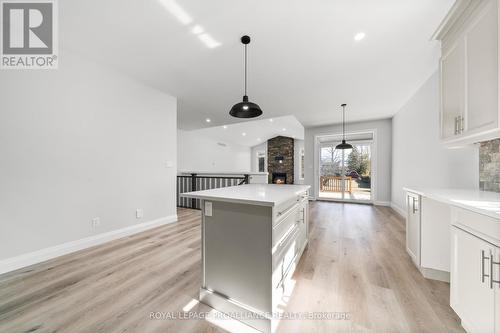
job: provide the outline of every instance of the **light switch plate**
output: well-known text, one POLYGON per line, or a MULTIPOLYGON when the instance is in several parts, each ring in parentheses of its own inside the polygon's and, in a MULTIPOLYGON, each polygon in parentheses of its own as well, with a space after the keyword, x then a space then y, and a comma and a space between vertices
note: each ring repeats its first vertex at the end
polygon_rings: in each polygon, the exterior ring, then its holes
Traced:
POLYGON ((98 217, 96 217, 92 219, 91 224, 92 228, 94 229, 100 226, 100 218, 98 217))
POLYGON ((205 216, 212 216, 212 202, 205 202, 205 206, 204 204, 205 210, 205 216))

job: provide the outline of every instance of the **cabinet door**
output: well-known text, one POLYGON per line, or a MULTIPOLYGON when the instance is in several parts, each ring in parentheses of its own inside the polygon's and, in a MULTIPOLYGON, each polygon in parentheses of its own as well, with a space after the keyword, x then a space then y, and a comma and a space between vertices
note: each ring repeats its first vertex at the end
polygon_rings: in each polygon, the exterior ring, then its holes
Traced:
POLYGON ((472 24, 470 29, 466 32, 467 68, 467 101, 466 124, 466 133, 471 134, 496 127, 498 122, 498 29, 497 20, 498 14, 496 0, 490 0, 486 7, 483 8, 476 19, 472 24))
POLYGON ((420 261, 422 267, 446 272, 450 272, 450 224, 451 220, 450 207, 448 204, 442 203, 422 196, 421 201, 421 249, 420 261))
POLYGON ((297 248, 297 253, 300 254, 307 240, 308 236, 308 209, 307 211, 308 205, 308 201, 306 200, 301 203, 298 214, 298 221, 300 232, 296 246, 297 248))
POLYGON ((420 264, 420 221, 419 196, 414 194, 407 194, 407 213, 406 236, 406 243, 407 251, 414 262, 419 268, 420 264))
POLYGON ((483 250, 485 256, 489 258, 490 254, 494 252, 494 247, 488 243, 456 227, 452 227, 452 250, 450 302, 452 307, 462 320, 462 324, 467 331, 472 332, 494 332, 494 319, 495 315, 494 304, 495 291, 490 288, 489 278, 483 275, 490 275, 490 270, 489 259, 482 258, 483 250))
POLYGON ((449 138, 456 135, 457 123, 457 118, 464 115, 465 103, 465 51, 464 40, 459 40, 441 59, 441 134, 443 139, 449 138))

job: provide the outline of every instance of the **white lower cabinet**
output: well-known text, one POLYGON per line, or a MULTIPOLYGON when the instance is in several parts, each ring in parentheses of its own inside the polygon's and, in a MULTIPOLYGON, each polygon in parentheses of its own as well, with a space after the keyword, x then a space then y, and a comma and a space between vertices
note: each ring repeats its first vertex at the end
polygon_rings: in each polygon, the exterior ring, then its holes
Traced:
POLYGON ((500 286, 499 282, 500 278, 500 249, 478 237, 452 225, 452 233, 451 248, 452 253, 451 270, 450 304, 462 321, 462 326, 470 333, 496 333, 500 332, 499 314, 500 310, 500 286))
POLYGON ((407 204, 406 235, 406 248, 408 253, 417 267, 420 267, 420 261, 421 237, 421 226, 420 203, 420 195, 413 193, 408 192, 406 198, 407 204))
POLYGON ((435 280, 449 282, 450 263, 450 209, 449 205, 443 204, 419 194, 407 191, 406 244, 406 250, 413 261, 424 277, 435 280))

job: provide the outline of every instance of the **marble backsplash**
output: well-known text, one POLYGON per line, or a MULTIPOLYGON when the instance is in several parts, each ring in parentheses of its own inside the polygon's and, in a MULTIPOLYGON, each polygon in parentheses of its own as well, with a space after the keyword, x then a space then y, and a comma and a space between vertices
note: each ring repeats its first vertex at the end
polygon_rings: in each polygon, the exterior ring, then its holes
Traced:
POLYGON ((500 139, 496 139, 494 140, 485 142, 481 142, 479 151, 480 163, 479 175, 480 179, 480 190, 500 192, 500 139))

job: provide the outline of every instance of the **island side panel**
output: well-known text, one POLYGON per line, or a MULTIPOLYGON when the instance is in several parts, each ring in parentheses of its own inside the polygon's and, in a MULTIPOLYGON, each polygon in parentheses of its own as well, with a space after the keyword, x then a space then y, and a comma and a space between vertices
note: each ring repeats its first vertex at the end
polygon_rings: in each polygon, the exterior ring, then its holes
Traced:
POLYGON ((203 256, 204 288, 212 291, 243 304, 264 312, 271 311, 272 305, 272 296, 270 290, 270 285, 272 262, 271 244, 272 240, 272 207, 204 200, 212 203, 212 216, 204 216, 203 223, 203 256))

